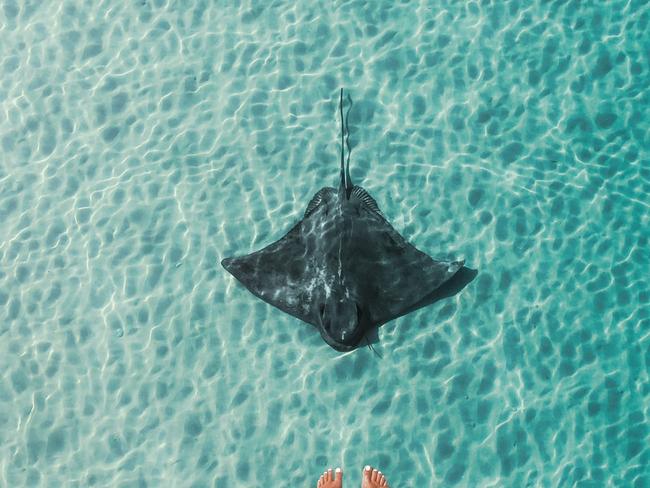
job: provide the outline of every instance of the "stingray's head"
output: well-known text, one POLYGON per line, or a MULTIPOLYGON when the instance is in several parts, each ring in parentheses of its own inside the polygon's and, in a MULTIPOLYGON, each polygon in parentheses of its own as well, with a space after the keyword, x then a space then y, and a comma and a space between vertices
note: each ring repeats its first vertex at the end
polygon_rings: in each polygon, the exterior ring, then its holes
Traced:
POLYGON ((366 329, 366 323, 365 316, 362 309, 356 301, 349 298, 341 298, 332 296, 320 306, 320 331, 323 338, 330 346, 339 351, 344 352, 352 350, 359 342, 363 336, 366 329))

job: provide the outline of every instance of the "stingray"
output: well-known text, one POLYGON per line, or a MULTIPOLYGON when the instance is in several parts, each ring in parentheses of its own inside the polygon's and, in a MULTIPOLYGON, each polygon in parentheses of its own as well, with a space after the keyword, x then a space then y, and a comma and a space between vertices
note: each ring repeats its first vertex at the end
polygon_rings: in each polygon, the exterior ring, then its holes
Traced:
POLYGON ((324 187, 317 192, 308 204, 303 216, 282 238, 262 249, 247 255, 223 259, 221 264, 251 292, 262 300, 303 321, 316 326, 325 342, 336 350, 347 351, 354 349, 369 330, 412 311, 428 296, 449 280, 463 267, 464 261, 437 261, 408 243, 390 224, 380 210, 374 198, 363 188, 352 183, 350 176, 350 151, 348 121, 352 101, 348 93, 349 108, 343 118, 343 90, 341 88, 339 106, 341 125, 340 179, 338 188, 324 187), (347 163, 344 155, 347 146, 347 163))

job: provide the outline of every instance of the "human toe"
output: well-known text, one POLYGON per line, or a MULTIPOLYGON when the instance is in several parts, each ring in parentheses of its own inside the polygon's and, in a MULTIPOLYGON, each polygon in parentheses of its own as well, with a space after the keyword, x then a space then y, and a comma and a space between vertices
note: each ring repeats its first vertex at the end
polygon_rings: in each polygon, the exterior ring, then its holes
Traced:
POLYGON ((387 487, 388 485, 387 481, 384 475, 379 470, 379 486, 382 487, 387 487))
POLYGON ((343 486, 342 485, 342 481, 343 473, 342 469, 337 467, 335 471, 335 480, 338 481, 339 485, 343 486))
POLYGON ((363 469, 363 474, 362 476, 364 480, 369 482, 372 481, 372 468, 369 466, 365 466, 364 471, 363 469))

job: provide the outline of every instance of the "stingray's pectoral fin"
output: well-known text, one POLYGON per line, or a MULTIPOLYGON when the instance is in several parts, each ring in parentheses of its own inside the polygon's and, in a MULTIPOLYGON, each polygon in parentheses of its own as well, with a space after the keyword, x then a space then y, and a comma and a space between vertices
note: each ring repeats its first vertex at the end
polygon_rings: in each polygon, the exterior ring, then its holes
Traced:
POLYGON ((425 267, 422 271, 423 290, 427 293, 432 292, 439 288, 454 277, 463 266, 465 261, 464 260, 452 261, 441 261, 431 260, 429 265, 425 267))
POLYGON ((237 279, 241 280, 243 275, 250 271, 248 271, 247 261, 236 257, 230 257, 222 259, 221 264, 227 271, 237 279))
POLYGON ((317 325, 319 321, 316 308, 309 288, 314 280, 301 230, 302 221, 289 231, 284 237, 260 250, 247 255, 226 258, 221 261, 222 266, 240 282, 252 293, 264 301, 310 324, 317 325))
POLYGON ((450 279, 451 278, 464 266, 465 260, 460 260, 458 261, 448 262, 447 265, 447 276, 445 281, 450 279))
POLYGON ((415 273, 417 285, 417 291, 413 291, 412 296, 425 296, 437 290, 454 277, 464 265, 464 260, 454 261, 439 261, 429 258, 428 262, 422 263, 419 271, 415 273))
POLYGON ((454 295, 459 289, 460 284, 458 278, 462 281, 461 272, 464 266, 465 260, 453 261, 443 261, 443 262, 432 260, 431 269, 424 273, 426 277, 424 280, 427 284, 423 286, 424 295, 413 309, 418 308, 420 304, 424 304, 442 298, 454 295))
POLYGON ((465 261, 440 261, 434 260, 409 246, 406 250, 406 254, 411 259, 398 259, 390 266, 375 269, 376 275, 381 276, 382 290, 377 299, 370 303, 370 312, 374 322, 378 324, 382 324, 417 309, 440 297, 448 296, 447 283, 453 284, 453 278, 463 267, 465 261))

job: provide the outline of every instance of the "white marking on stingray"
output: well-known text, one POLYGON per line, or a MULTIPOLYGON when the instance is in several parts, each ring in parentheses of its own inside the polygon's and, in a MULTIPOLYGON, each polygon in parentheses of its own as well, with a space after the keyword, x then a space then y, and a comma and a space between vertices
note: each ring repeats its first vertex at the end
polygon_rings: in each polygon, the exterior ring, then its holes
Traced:
POLYGON ((338 272, 339 282, 341 282, 342 278, 342 256, 341 258, 343 244, 342 239, 339 240, 338 257, 338 272))
POLYGON ((296 305, 298 301, 297 298, 296 298, 289 293, 286 294, 287 299, 287 301, 286 299, 287 304, 292 306, 296 305))
POLYGON ((320 268, 313 274, 312 278, 308 281, 304 287, 303 296, 308 296, 308 302, 311 302, 314 294, 314 291, 322 286, 325 292, 325 293, 327 299, 331 294, 331 286, 328 279, 327 275, 324 269, 320 268))
POLYGON ((318 272, 313 281, 315 287, 318 285, 322 285, 325 291, 326 298, 329 298, 331 294, 331 288, 329 282, 328 284, 327 276, 324 269, 322 267, 318 272))
POLYGON ((331 289, 328 283, 327 282, 323 282, 326 296, 326 298, 329 298, 331 293, 331 289))

